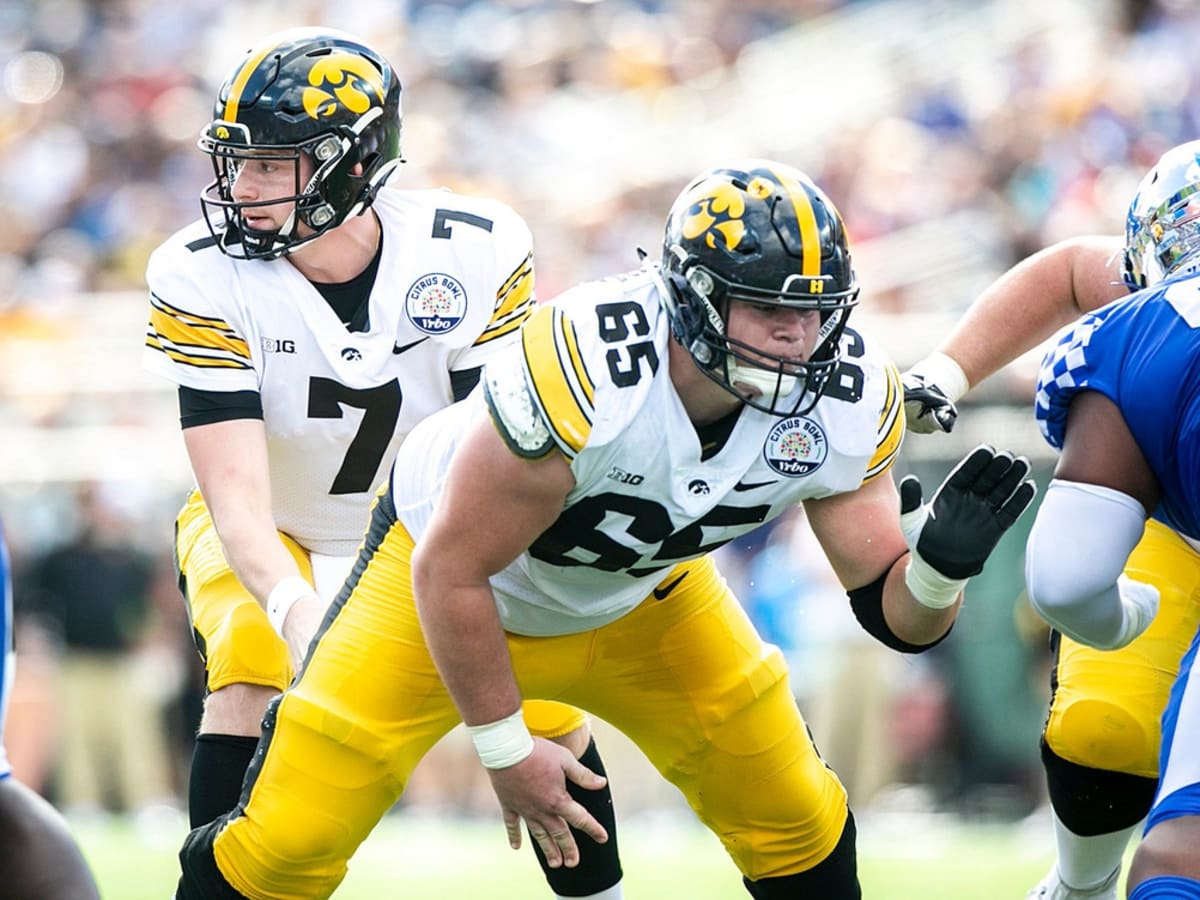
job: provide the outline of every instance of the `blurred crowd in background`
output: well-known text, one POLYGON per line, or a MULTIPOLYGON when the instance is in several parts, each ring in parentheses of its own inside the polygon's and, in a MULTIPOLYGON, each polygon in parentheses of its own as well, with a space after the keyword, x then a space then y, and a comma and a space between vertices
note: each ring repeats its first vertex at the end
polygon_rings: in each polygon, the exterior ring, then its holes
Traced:
MULTIPOLYGON (((0 505, 16 563, 21 673, 6 741, 20 773, 67 808, 126 810, 168 803, 179 794, 202 682, 171 569, 172 518, 190 481, 172 391, 137 368, 146 313, 142 272, 152 247, 199 214, 198 194, 213 172, 194 144, 225 71, 260 37, 284 27, 319 23, 363 35, 395 63, 403 86, 405 164, 391 182, 402 187, 444 186, 504 198, 526 217, 534 231, 539 296, 550 296, 579 280, 635 267, 637 246, 657 255, 665 210, 690 175, 726 158, 764 155, 808 171, 844 213, 864 295, 854 323, 878 331, 902 368, 927 352, 982 287, 1017 259, 1064 236, 1119 231, 1135 184, 1166 147, 1200 135, 1200 20, 1190 0, 449 0, 287 1, 15 0, 0 7, 0 198, 0 505), (152 716, 160 739, 140 738, 140 785, 126 788, 120 749, 87 754, 77 743, 103 748, 138 717, 152 716), (102 677, 125 688, 105 706, 76 695, 102 677), (67 562, 83 554, 100 561, 68 578, 67 562)), ((862 805, 896 784, 921 784, 930 803, 1016 817, 1040 803, 1036 743, 1046 697, 1044 638, 1019 597, 1023 534, 1011 535, 968 595, 970 607, 949 641, 919 659, 899 658, 862 635, 798 515, 723 551, 723 563, 761 627, 793 656, 795 687, 823 749, 862 805)), ((1016 367, 986 383, 953 436, 909 438, 901 467, 939 479, 948 461, 980 437, 1036 455, 1043 481, 1050 462, 1031 421, 1029 368, 1016 367)), ((621 766, 610 764, 621 804, 621 766)))

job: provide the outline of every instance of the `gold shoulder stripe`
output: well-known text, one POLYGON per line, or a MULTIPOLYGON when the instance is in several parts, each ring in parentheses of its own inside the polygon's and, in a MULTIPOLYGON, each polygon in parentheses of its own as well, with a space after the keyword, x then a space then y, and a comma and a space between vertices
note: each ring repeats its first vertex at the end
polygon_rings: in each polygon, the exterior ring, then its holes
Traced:
POLYGON ((174 347, 164 345, 152 333, 148 333, 144 344, 150 348, 161 352, 176 363, 188 365, 198 368, 219 368, 249 370, 251 366, 244 362, 232 359, 200 356, 189 354, 174 347))
POLYGON ((497 292, 493 315, 489 323, 475 343, 475 347, 510 333, 520 327, 532 312, 534 305, 534 273, 532 253, 529 253, 513 273, 506 279, 497 292))
POLYGON ((194 348, 249 362, 251 357, 248 345, 224 320, 194 315, 164 302, 157 296, 151 293, 151 308, 149 328, 163 343, 179 348, 194 348))
POLYGON ((879 419, 877 434, 877 448, 868 466, 864 483, 872 480, 890 468, 899 454, 906 428, 905 421, 902 388, 898 371, 894 365, 889 362, 886 367, 887 387, 884 404, 879 419))
POLYGON ((542 305, 527 321, 521 333, 524 358, 529 377, 545 419, 554 433, 556 441, 565 454, 573 458, 583 447, 589 437, 592 423, 594 386, 582 362, 573 324, 558 308, 542 305))

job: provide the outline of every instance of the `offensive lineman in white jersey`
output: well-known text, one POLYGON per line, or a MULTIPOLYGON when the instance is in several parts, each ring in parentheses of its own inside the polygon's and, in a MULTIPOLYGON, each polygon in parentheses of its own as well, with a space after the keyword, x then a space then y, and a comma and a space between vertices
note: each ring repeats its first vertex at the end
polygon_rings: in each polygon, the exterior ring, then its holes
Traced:
POLYGON ((670 211, 662 265, 577 288, 538 310, 523 327, 521 341, 487 363, 479 391, 419 425, 397 455, 389 492, 377 503, 358 561, 307 662, 268 723, 238 811, 193 832, 185 842, 178 899, 326 897, 335 890, 358 843, 399 796, 408 773, 444 732, 465 720, 500 801, 511 844, 519 846, 521 818, 548 857, 567 859, 578 850, 571 828, 602 841, 606 831, 567 791, 578 765, 562 748, 531 736, 519 714, 523 697, 554 698, 594 711, 630 736, 722 841, 755 898, 858 899, 854 827, 842 785, 818 755, 795 704, 782 654, 759 638, 707 553, 801 501, 866 630, 892 648, 918 653, 943 639, 958 613, 961 589, 1034 495, 1027 461, 982 446, 969 454, 924 506, 919 481, 907 477, 898 496, 890 472, 905 427, 899 375, 873 343, 845 326, 858 294, 840 216, 822 192, 803 174, 777 163, 753 159, 706 172, 686 188, 670 211), (371 670, 356 667, 346 649, 369 640, 371 670))
MULTIPOLYGON (((192 767, 189 806, 194 825, 235 808, 268 704, 298 671, 322 615, 350 569, 377 491, 405 437, 416 423, 471 391, 484 361, 512 342, 534 306, 531 234, 521 217, 499 202, 437 190, 403 191, 383 187, 400 161, 400 81, 386 60, 354 37, 329 30, 297 29, 270 36, 237 63, 219 91, 213 121, 202 131, 200 147, 211 156, 217 178, 201 195, 205 216, 157 248, 147 270, 151 306, 144 365, 179 385, 181 422, 197 485, 177 521, 176 555, 197 645, 206 663, 207 695, 192 767)), ((618 898, 620 875, 615 842, 588 855, 583 865, 546 872, 557 895, 618 898)), ((582 711, 549 702, 531 708, 531 728, 566 745, 595 769, 599 759, 582 711)), ((605 786, 582 798, 611 821, 611 794, 605 786)))

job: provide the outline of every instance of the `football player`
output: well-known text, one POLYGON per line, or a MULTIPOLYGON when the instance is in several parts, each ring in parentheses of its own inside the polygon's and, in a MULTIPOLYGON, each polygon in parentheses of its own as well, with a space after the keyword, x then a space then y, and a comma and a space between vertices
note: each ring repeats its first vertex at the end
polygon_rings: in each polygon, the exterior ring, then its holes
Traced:
POLYGON ((9 559, 3 533, 0 528, 0 645, 3 649, 3 663, 0 667, 0 837, 0 868, 4 882, 0 894, 7 897, 34 898, 41 900, 99 900, 100 894, 89 867, 66 822, 54 807, 34 791, 14 777, 4 749, 3 731, 15 664, 12 627, 12 602, 9 559))
POLYGON ((962 587, 1034 496, 1027 461, 981 446, 955 469, 926 505, 914 476, 896 489, 891 472, 904 430, 900 376, 872 340, 846 326, 859 294, 841 216, 805 175, 779 162, 748 160, 706 171, 684 189, 669 212, 661 264, 575 288, 533 313, 518 342, 487 363, 479 392, 419 424, 401 448, 350 579, 324 622, 305 669, 270 712, 240 807, 186 839, 179 899, 327 897, 336 889, 360 840, 401 794, 410 771, 444 732, 465 720, 498 797, 511 845, 520 845, 522 819, 548 859, 569 863, 578 853, 577 832, 602 841, 607 831, 566 787, 595 777, 561 747, 531 735, 519 712, 524 697, 558 698, 598 714, 630 736, 722 841, 754 898, 858 899, 854 823, 842 785, 818 754, 796 705, 781 652, 760 639, 708 553, 801 502, 861 621, 874 637, 901 652, 920 652, 944 639, 958 613, 962 587), (357 664, 364 641, 372 666, 357 664))
MULTIPOLYGON (((534 305, 531 235, 525 222, 503 203, 436 190, 399 190, 384 186, 400 162, 401 85, 390 63, 356 37, 324 29, 296 29, 270 36, 237 62, 219 90, 213 120, 202 130, 199 146, 211 159, 216 179, 202 193, 203 218, 166 240, 149 261, 150 314, 144 366, 178 384, 182 433, 197 484, 176 521, 176 559, 195 639, 206 665, 207 693, 192 765, 189 804, 192 823, 203 824, 235 807, 268 703, 298 671, 320 619, 350 570, 375 494, 413 424, 471 392, 483 363, 514 340, 534 305)), ((529 709, 532 730, 561 742, 592 768, 603 770, 583 713, 558 704, 537 704, 529 709)), ((557 895, 620 897, 615 842, 572 869, 547 872, 557 895)), ((612 824, 611 793, 604 787, 580 793, 580 800, 612 824)))
MULTIPOLYGON (((1194 550, 1162 520, 1151 518, 1124 568, 1135 598, 1139 581, 1153 585, 1159 596, 1159 614, 1146 630, 1119 649, 1098 650, 1057 631, 1051 637, 1056 660, 1051 679, 1051 704, 1041 738, 1041 753, 1054 819, 1058 859, 1042 881, 1028 892, 1028 900, 1117 900, 1120 870, 1126 846, 1150 808, 1159 774, 1160 719, 1183 655, 1200 622, 1194 550)), ((904 375, 909 428, 915 431, 951 430, 956 412, 953 404, 972 386, 1085 313, 1200 265, 1200 212, 1195 195, 1200 189, 1200 141, 1171 148, 1144 178, 1128 211, 1126 237, 1090 236, 1063 241, 1024 260, 986 289, 935 352, 904 375)), ((1135 607, 1126 621, 1131 626, 1140 618, 1135 607)))
MULTIPOLYGON (((1044 437, 1062 453, 1030 535, 1026 560, 1026 585, 1033 607, 1061 633, 1088 647, 1120 648, 1144 632, 1158 610, 1160 594, 1173 593, 1170 609, 1159 615, 1185 654, 1162 658, 1178 670, 1163 710, 1158 786, 1127 881, 1129 900, 1200 900, 1200 684, 1190 680, 1200 638, 1195 612, 1200 602, 1200 271, 1200 160, 1196 144, 1158 166, 1143 183, 1131 207, 1125 260, 1133 279, 1151 287, 1082 318, 1045 356, 1038 382, 1036 415, 1044 437), (1168 528, 1175 542, 1141 571, 1124 569, 1150 519, 1168 528)), ((1154 683, 1140 672, 1127 671, 1143 685, 1154 683)))

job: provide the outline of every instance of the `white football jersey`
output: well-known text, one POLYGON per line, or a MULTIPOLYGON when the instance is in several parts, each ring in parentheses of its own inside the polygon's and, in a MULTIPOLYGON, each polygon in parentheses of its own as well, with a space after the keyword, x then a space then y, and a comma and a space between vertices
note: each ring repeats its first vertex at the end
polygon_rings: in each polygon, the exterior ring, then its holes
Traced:
POLYGON ((178 384, 207 391, 257 391, 261 396, 267 436, 274 523, 308 550, 336 556, 354 553, 367 523, 370 504, 402 441, 415 424, 453 401, 449 372, 479 367, 500 347, 516 341, 517 330, 534 306, 531 234, 522 218, 499 202, 436 190, 406 191, 384 188, 372 206, 383 227, 382 254, 369 302, 369 330, 351 333, 313 285, 286 260, 231 260, 218 249, 202 221, 176 234, 153 253, 147 271, 151 307, 143 366, 178 384))
POLYGON ((654 269, 580 286, 539 308, 522 329, 522 341, 487 364, 480 392, 419 426, 398 457, 391 484, 398 517, 416 539, 426 528, 455 443, 485 402, 510 449, 533 458, 555 448, 567 457, 576 480, 560 517, 511 565, 491 579, 504 628, 531 636, 570 633, 596 628, 618 618, 643 601, 675 564, 697 557, 771 520, 799 501, 848 492, 888 471, 899 450, 904 431, 903 394, 896 369, 878 348, 850 328, 844 334, 839 374, 809 414, 782 418, 745 406, 721 450, 702 461, 700 440, 672 384, 668 370, 669 319, 659 304, 663 285, 654 269))

